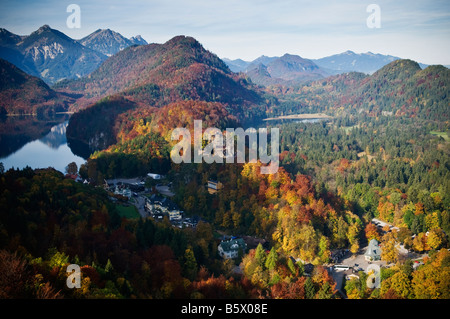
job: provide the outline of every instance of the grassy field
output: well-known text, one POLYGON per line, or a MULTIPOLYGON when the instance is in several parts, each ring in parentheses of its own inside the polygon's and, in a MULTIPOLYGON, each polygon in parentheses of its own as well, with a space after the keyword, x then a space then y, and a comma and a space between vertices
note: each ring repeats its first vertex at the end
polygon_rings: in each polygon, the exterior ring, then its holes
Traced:
POLYGON ((116 205, 117 208, 120 216, 123 217, 130 219, 139 218, 140 215, 134 206, 128 206, 116 205))
POLYGON ((444 138, 445 141, 449 141, 450 139, 450 138, 447 133, 447 132, 431 131, 430 133, 434 135, 439 136, 443 138, 444 138))

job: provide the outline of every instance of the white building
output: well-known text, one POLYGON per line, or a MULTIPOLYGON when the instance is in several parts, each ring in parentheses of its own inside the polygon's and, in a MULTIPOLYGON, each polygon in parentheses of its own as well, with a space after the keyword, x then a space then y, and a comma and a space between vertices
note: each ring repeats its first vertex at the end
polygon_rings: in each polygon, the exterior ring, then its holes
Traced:
POLYGON ((369 243, 367 250, 364 255, 366 261, 373 261, 380 260, 381 258, 381 249, 377 240, 376 239, 372 239, 369 243))
POLYGON ((227 259, 234 258, 238 257, 239 249, 241 249, 244 253, 247 247, 247 246, 245 242, 242 238, 237 238, 239 239, 232 239, 227 241, 223 241, 219 244, 218 249, 219 254, 222 258, 227 259))

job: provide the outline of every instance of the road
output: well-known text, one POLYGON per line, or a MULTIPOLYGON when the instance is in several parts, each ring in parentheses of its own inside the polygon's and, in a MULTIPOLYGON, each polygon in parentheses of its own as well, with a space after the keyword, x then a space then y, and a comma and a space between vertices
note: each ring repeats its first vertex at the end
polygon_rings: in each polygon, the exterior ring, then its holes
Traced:
POLYGON ((169 197, 173 197, 175 194, 172 192, 171 192, 169 187, 167 186, 157 186, 155 187, 157 191, 163 195, 165 195, 169 197))
POLYGON ((110 184, 116 184, 120 182, 129 184, 133 184, 140 183, 142 179, 141 177, 137 177, 135 178, 131 178, 125 179, 127 178, 121 178, 105 180, 110 184))
POLYGON ((135 206, 139 213, 141 217, 145 218, 151 215, 146 211, 145 206, 145 197, 143 196, 137 195, 139 196, 133 196, 129 201, 129 203, 135 206))

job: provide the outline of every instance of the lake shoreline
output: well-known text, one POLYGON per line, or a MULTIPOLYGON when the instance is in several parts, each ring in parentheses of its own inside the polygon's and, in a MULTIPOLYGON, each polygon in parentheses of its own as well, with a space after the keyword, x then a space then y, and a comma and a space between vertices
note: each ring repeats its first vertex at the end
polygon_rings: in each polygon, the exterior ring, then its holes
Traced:
POLYGON ((323 119, 332 119, 334 118, 330 116, 323 113, 310 113, 306 114, 296 114, 286 115, 275 117, 274 117, 263 119, 263 121, 284 120, 302 120, 323 119))

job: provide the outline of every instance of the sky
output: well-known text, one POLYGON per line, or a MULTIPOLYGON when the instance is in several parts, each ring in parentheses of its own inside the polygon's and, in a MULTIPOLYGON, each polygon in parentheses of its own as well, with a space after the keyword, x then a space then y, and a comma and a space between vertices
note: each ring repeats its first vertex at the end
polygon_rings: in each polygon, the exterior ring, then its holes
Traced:
POLYGON ((39 0, 0 0, 0 26, 16 34, 27 35, 46 24, 75 39, 79 39, 99 29, 109 28, 128 38, 139 34, 149 43, 163 43, 177 35, 193 36, 206 48, 222 58, 241 59, 251 61, 262 55, 279 56, 289 53, 312 59, 328 56, 350 50, 358 53, 369 52, 385 54, 411 59, 421 63, 450 65, 450 0, 318 0, 314 1, 294 0, 158 0, 97 0, 39 0), (70 28, 65 21, 72 13, 65 10, 71 3, 80 6, 80 28, 70 28), (379 28, 369 28, 367 21, 374 12, 366 10, 371 3, 379 7, 379 28))

